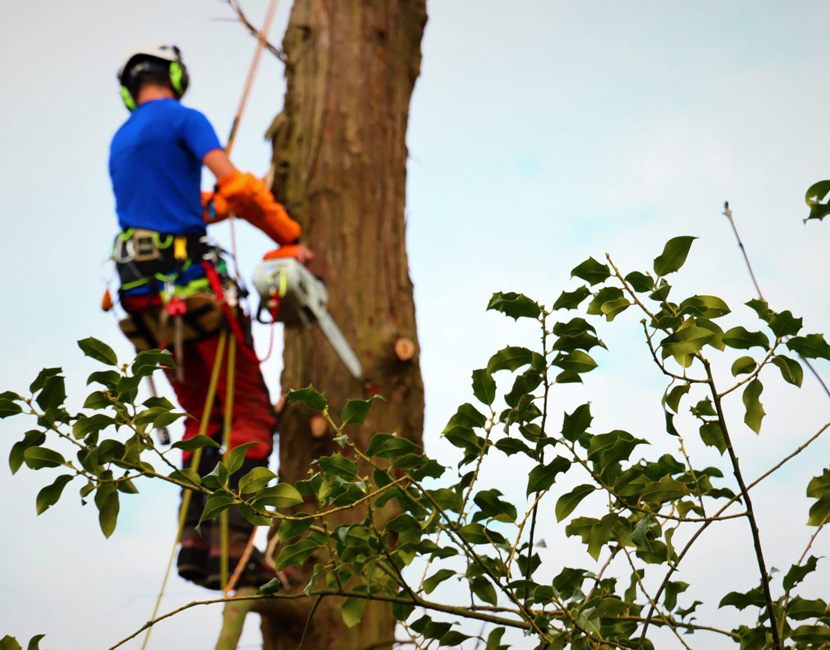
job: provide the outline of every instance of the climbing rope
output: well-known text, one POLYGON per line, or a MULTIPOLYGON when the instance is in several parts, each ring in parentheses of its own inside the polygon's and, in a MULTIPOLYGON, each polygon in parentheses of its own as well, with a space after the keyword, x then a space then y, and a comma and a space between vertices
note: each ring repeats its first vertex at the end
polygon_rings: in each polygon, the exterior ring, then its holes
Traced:
MULTIPOLYGON (((199 429, 198 436, 206 434, 216 394, 216 390, 221 369, 224 350, 227 339, 227 330, 223 330, 220 334, 215 358, 199 429)), ((189 507, 192 496, 192 490, 184 490, 179 515, 177 530, 173 546, 168 562, 161 588, 150 621, 157 617, 171 571, 177 548, 180 543, 185 521, 186 513, 189 507)), ((198 472, 202 453, 202 447, 193 452, 190 466, 198 472)), ((142 646, 142 650, 146 650, 152 627, 148 627, 142 646)), ((232 341, 236 340, 232 337, 232 341)))
MULTIPOLYGON (((259 64, 263 50, 264 50, 276 10, 278 4, 278 0, 271 0, 269 4, 262 28, 259 32, 258 41, 246 79, 237 112, 233 120, 225 151, 230 156, 242 117, 244 113, 259 64)), ((237 262, 237 247, 235 227, 235 215, 231 212, 229 216, 229 220, 233 258, 237 282, 239 281, 239 272, 237 262)))

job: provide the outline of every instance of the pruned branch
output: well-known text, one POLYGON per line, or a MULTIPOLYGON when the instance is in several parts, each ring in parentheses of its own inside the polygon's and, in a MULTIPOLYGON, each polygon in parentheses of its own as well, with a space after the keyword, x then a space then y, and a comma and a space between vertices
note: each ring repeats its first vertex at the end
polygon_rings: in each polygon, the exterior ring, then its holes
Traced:
POLYGON ((229 7, 235 12, 237 19, 254 37, 263 42, 265 48, 283 63, 287 63, 287 56, 283 50, 277 47, 263 37, 259 29, 248 19, 241 6, 236 0, 225 0, 229 7))

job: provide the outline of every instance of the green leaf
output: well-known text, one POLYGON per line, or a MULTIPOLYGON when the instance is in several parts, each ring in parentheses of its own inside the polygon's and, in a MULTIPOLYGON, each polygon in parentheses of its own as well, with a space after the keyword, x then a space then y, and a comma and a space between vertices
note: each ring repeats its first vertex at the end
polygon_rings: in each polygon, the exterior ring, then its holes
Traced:
POLYGON ((481 491, 475 495, 474 501, 480 509, 482 514, 495 520, 507 523, 511 523, 515 521, 517 517, 517 511, 515 506, 508 502, 499 498, 502 493, 495 489, 481 491))
POLYGON ((280 552, 276 560, 275 567, 276 572, 289 567, 302 565, 312 554, 318 548, 322 545, 319 539, 310 535, 300 540, 294 544, 284 547, 280 552))
POLYGON ((272 595, 277 593, 283 589, 282 582, 279 578, 273 578, 268 582, 260 587, 257 592, 258 595, 272 595))
MULTIPOLYGON (((310 528, 314 523, 314 519, 310 517, 309 518, 296 520, 284 519, 281 523, 278 530, 279 541, 283 544, 300 535, 310 528)), ((297 513, 298 517, 307 513, 297 513)))
POLYGON ((565 413, 563 420, 562 434, 565 439, 569 441, 574 442, 586 432, 593 419, 590 410, 590 404, 586 403, 577 407, 572 414, 565 413))
POLYGON ((90 417, 80 415, 73 425, 73 436, 77 439, 82 439, 91 433, 97 433, 115 424, 115 419, 103 414, 97 414, 90 417))
POLYGON ((654 287, 654 279, 650 276, 637 271, 633 271, 625 276, 625 281, 633 288, 635 292, 640 293, 653 291, 654 287))
POLYGON ((573 512, 580 502, 595 490, 595 486, 588 484, 583 484, 575 488, 570 492, 559 498, 555 507, 556 519, 560 522, 573 512))
POLYGON ((786 591, 790 591, 795 586, 801 582, 807 575, 815 571, 817 567, 818 558, 814 556, 810 556, 804 565, 792 565, 783 580, 783 587, 786 591))
POLYGON ((591 294, 586 286, 582 286, 571 292, 562 292, 559 297, 555 302, 553 306, 553 310, 566 309, 575 309, 591 294))
POLYGON ((486 369, 479 369, 472 372, 472 384, 474 396, 481 402, 491 406, 495 398, 496 388, 496 384, 491 375, 486 369))
POLYGON ((731 371, 733 376, 737 376, 741 374, 748 374, 754 371, 757 366, 755 359, 749 356, 744 356, 739 358, 732 364, 731 371))
POLYGON ((769 338, 763 333, 759 331, 755 332, 747 331, 743 326, 737 326, 726 331, 723 337, 724 344, 732 348, 746 350, 755 347, 760 347, 765 350, 770 350, 769 338))
POLYGON ((152 375, 155 370, 161 367, 173 368, 177 365, 170 352, 166 350, 153 349, 139 352, 133 362, 131 367, 133 375, 137 377, 143 377, 152 375))
POLYGON ((571 277, 577 277, 586 281, 592 286, 604 281, 610 276, 610 272, 608 266, 597 261, 591 256, 589 259, 581 263, 571 271, 571 277))
POLYGON ((242 467, 248 448, 264 443, 254 442, 248 442, 250 443, 245 443, 231 449, 228 455, 227 468, 229 475, 233 475, 242 467))
POLYGON ((327 402, 324 396, 315 390, 311 384, 307 387, 299 390, 290 390, 288 394, 288 400, 293 403, 299 402, 303 404, 308 408, 314 411, 321 412, 325 410, 327 406, 327 402))
POLYGON ((531 299, 524 295, 511 292, 507 293, 498 292, 493 294, 487 307, 488 310, 493 310, 501 312, 515 320, 519 318, 530 318, 537 319, 541 314, 541 309, 539 305, 531 299))
POLYGON ((285 508, 302 503, 303 499, 298 490, 292 485, 285 483, 280 483, 275 486, 265 488, 259 491, 256 498, 256 503, 264 506, 268 506, 276 508, 285 508))
POLYGON ((104 391, 94 391, 88 395, 82 407, 86 409, 99 410, 110 407, 113 403, 110 398, 108 392, 104 391))
POLYGON ((173 443, 170 447, 191 452, 201 448, 210 446, 218 449, 222 446, 216 441, 205 435, 197 435, 191 438, 173 443))
POLYGON ((701 440, 708 446, 715 447, 722 456, 726 449, 726 444, 725 437, 721 428, 717 421, 712 421, 704 423, 699 430, 701 440))
POLYGON ((44 443, 46 439, 45 433, 38 430, 30 430, 25 434, 23 439, 12 446, 9 457, 9 464, 12 474, 15 474, 23 464, 26 450, 32 447, 38 447, 44 443))
POLYGON ((677 271, 682 267, 685 262, 692 243, 697 238, 690 236, 681 236, 670 239, 666 244, 662 253, 654 261, 654 271, 657 276, 661 277, 677 271))
POLYGON ((9 635, 5 635, 0 641, 0 650, 22 650, 22 648, 15 638, 14 638, 9 635))
POLYGON ((22 412, 22 407, 12 400, 4 398, 0 398, 0 419, 16 415, 22 412))
POLYGON ((804 336, 794 337, 787 342, 787 348, 808 359, 821 358, 830 360, 830 347, 825 340, 823 334, 811 334, 804 336))
POLYGON ((111 347, 97 339, 90 337, 77 342, 84 355, 110 366, 118 366, 118 361, 117 356, 111 347))
POLYGON ((791 600, 787 609, 787 617, 796 620, 803 620, 822 617, 828 611, 828 604, 823 600, 818 599, 812 600, 808 600, 797 596, 791 600))
POLYGON ((526 495, 547 490, 553 485, 558 475, 567 472, 571 465, 570 461, 561 456, 557 456, 552 462, 546 465, 538 465, 531 470, 529 476, 526 495))
POLYGON ((800 644, 810 644, 811 647, 820 648, 825 648, 830 641, 830 626, 825 625, 802 625, 794 629, 791 633, 791 638, 800 645, 795 647, 808 647, 800 644))
POLYGON ((830 469, 825 469, 822 474, 813 478, 808 485, 807 492, 807 497, 818 499, 811 507, 809 513, 808 525, 813 526, 819 526, 824 524, 830 517, 830 469))
POLYGON ((501 644, 501 640, 506 630, 504 627, 498 627, 493 629, 488 636, 486 646, 484 650, 509 650, 509 646, 501 644))
POLYGON ((760 401, 760 396, 763 391, 763 386, 759 379, 755 379, 748 384, 743 393, 742 399, 746 410, 744 421, 755 433, 759 433, 761 428, 761 424, 765 414, 763 407, 760 401))
POLYGON ((277 478, 276 474, 266 467, 255 467, 239 480, 239 490, 241 494, 248 494, 257 492, 263 488, 271 481, 277 478))
POLYGON ((318 458, 316 462, 327 475, 338 477, 346 481, 352 481, 356 479, 358 475, 358 467, 356 462, 344 457, 339 452, 331 455, 318 458))
POLYGON ((366 452, 367 456, 389 459, 398 457, 412 453, 421 453, 423 450, 411 441, 393 434, 379 433, 373 436, 366 452))
POLYGON ((791 312, 787 310, 773 315, 770 320, 769 325, 774 334, 779 338, 796 335, 801 330, 803 323, 803 319, 794 317, 791 312))
POLYGON ((685 396, 690 391, 690 384, 686 383, 678 386, 673 387, 670 391, 668 391, 664 399, 664 402, 668 408, 675 413, 678 413, 679 403, 683 396, 685 396))
POLYGON ((524 366, 532 363, 534 353, 527 348, 508 346, 492 356, 487 365, 487 372, 491 375, 496 372, 505 369, 513 371, 524 366))
POLYGON ((233 497, 229 494, 225 492, 215 492, 208 497, 200 518, 199 524, 213 519, 233 504, 233 497))
POLYGON ((471 587, 474 594, 482 601, 491 605, 496 606, 497 604, 497 594, 494 586, 488 579, 482 576, 472 578, 471 583, 471 587))
POLYGON ((46 636, 43 634, 39 634, 32 637, 29 642, 27 646, 27 650, 39 650, 39 642, 46 636))
POLYGON ((456 575, 456 571, 448 569, 441 569, 425 580, 423 584, 424 592, 428 594, 432 593, 435 589, 439 585, 446 580, 456 575))
POLYGON ((620 297, 616 299, 604 302, 600 307, 602 314, 606 316, 606 320, 609 322, 613 321, 616 316, 633 304, 624 297, 620 297))
POLYGON ((374 395, 368 400, 348 400, 341 413, 341 421, 343 426, 350 424, 363 424, 368 416, 375 401, 384 399, 381 395, 374 395))
POLYGON ((97 489, 94 501, 99 511, 99 525, 105 537, 109 538, 115 530, 120 507, 119 499, 117 490, 113 484, 109 483, 104 483, 97 489))
POLYGON ((463 642, 471 638, 470 636, 455 630, 450 630, 439 639, 439 647, 460 647, 463 642))
MULTIPOLYGON (((731 311, 727 304, 720 297, 709 295, 694 295, 688 301, 693 301, 697 304, 702 307, 702 313, 699 315, 709 318, 718 318, 730 313, 731 311)), ((681 310, 687 301, 684 301, 680 303, 681 310)))
POLYGON ((830 205, 821 203, 830 191, 830 181, 825 180, 815 183, 808 188, 805 196, 805 200, 810 209, 809 215, 804 221, 815 219, 822 220, 830 211, 830 205))
POLYGON ((55 375, 45 379, 43 386, 36 399, 36 403, 45 411, 50 409, 57 408, 63 404, 66 398, 65 383, 63 376, 55 375))
POLYGON ((90 374, 87 380, 87 384, 96 383, 103 385, 106 389, 115 390, 121 377, 119 372, 112 370, 106 370, 104 371, 96 371, 90 374))
POLYGON ((803 380, 803 369, 800 363, 784 355, 775 355, 771 360, 771 363, 778 367, 784 380, 789 383, 801 388, 803 380))
POLYGON ((74 475, 61 475, 50 485, 45 487, 39 491, 36 500, 37 515, 41 514, 57 503, 65 487, 72 479, 74 475))
POLYGON ((29 468, 37 470, 37 469, 58 467, 66 463, 63 456, 59 453, 50 449, 42 447, 30 447, 25 450, 23 455, 24 461, 29 468))
POLYGON ((366 603, 366 599, 355 597, 347 597, 344 601, 341 607, 341 615, 346 627, 351 628, 358 624, 363 618, 366 603))
POLYGON ((661 345, 663 357, 673 356, 685 367, 689 367, 685 363, 681 363, 679 358, 693 355, 698 352, 708 343, 713 339, 714 334, 708 329, 701 327, 692 326, 679 330, 662 340, 661 345))
POLYGON ((675 500, 689 494, 688 488, 683 484, 669 476, 664 476, 658 482, 650 483, 642 488, 639 498, 645 501, 658 504, 667 501, 675 500))
POLYGON ((35 393, 43 387, 48 378, 59 375, 62 371, 62 368, 43 368, 38 374, 35 380, 31 383, 29 388, 31 393, 35 393))
POLYGON ((574 350, 566 354, 558 353, 552 363, 554 366, 577 373, 586 373, 596 368, 598 364, 590 355, 580 350, 574 350))

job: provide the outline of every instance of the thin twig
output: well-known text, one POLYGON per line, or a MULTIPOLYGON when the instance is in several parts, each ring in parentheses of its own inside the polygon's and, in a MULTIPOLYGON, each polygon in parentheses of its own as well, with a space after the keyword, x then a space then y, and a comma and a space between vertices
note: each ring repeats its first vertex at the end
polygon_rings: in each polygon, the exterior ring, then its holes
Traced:
POLYGON ((731 226, 739 247, 744 258, 747 268, 757 292, 760 300, 765 301, 753 270, 745 248, 737 230, 728 202, 727 200, 724 204, 724 210, 723 215, 726 216, 731 226))
MULTIPOLYGON (((723 214, 727 217, 734 233, 740 249, 742 253, 748 270, 760 300, 766 302, 764 298, 752 268, 744 246, 738 232, 727 200, 724 204, 724 210, 723 214)), ((813 365, 803 355, 799 354, 799 358, 808 368, 821 386, 828 398, 830 398, 830 389, 819 374, 813 365)))
POLYGON ((300 640, 298 647, 298 650, 302 650, 306 636, 310 627, 313 617, 315 614, 324 597, 323 595, 320 595, 315 602, 307 619, 300 640))
POLYGON ((287 55, 283 50, 275 46, 262 36, 259 30, 249 20, 236 0, 226 0, 227 4, 231 7, 236 14, 238 19, 252 35, 258 39, 263 41, 264 47, 283 63, 287 63, 287 55))

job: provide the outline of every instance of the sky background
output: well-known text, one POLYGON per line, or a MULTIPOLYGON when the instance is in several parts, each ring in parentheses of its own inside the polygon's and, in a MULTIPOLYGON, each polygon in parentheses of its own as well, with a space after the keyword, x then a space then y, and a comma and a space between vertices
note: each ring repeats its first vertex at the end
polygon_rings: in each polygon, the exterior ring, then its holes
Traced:
MULTIPOLYGON (((408 237, 427 399, 425 442, 430 453, 451 464, 454 452, 438 435, 458 404, 471 399, 470 374, 505 344, 535 344, 535 328, 484 311, 492 291, 520 291, 550 305, 568 287, 570 269, 590 255, 612 254, 619 267, 645 270, 670 236, 697 235, 687 266, 675 282, 678 292, 722 295, 748 328, 753 321, 744 303, 754 292, 721 206, 728 199, 770 306, 803 316, 808 332, 828 329, 828 225, 803 222, 805 189, 830 175, 826 76, 830 61, 826 32, 830 6, 822 2, 672 2, 432 0, 423 45, 423 69, 413 97, 409 132, 408 237)), ((255 43, 222 2, 173 0, 49 2, 14 3, 0 21, 0 57, 5 90, 0 101, 0 165, 4 266, 0 281, 0 389, 23 390, 43 366, 63 366, 72 405, 83 403, 85 378, 97 365, 83 358, 74 341, 92 335, 109 342, 126 359, 131 353, 112 316, 98 311, 100 297, 113 271, 106 262, 116 223, 107 169, 108 141, 126 116, 114 74, 128 53, 145 42, 171 42, 181 46, 193 81, 184 102, 206 113, 224 140, 236 107, 255 43)), ((109 647, 149 619, 175 532, 176 491, 148 485, 139 497, 125 499, 116 535, 104 541, 92 506, 81 508, 71 487, 57 506, 36 518, 35 496, 49 474, 22 469, 14 478, 0 461, 2 552, 0 556, 0 636, 45 633, 48 650, 109 647)), ((597 431, 621 428, 654 441, 652 453, 662 449, 661 379, 640 340, 639 319, 631 311, 610 326, 596 323, 610 351, 596 354, 600 369, 554 395, 555 414, 590 399, 597 431)), ((740 397, 732 398, 738 449, 748 477, 758 476, 829 420, 830 403, 808 375, 800 392, 784 384, 772 371, 762 398, 768 414, 760 440, 741 425, 740 397)), ((806 483, 827 466, 830 444, 823 440, 758 488, 755 496, 769 564, 785 571, 808 543, 806 483)), ((680 578, 697 577, 709 613, 714 612, 715 577, 734 574, 737 588, 755 586, 747 525, 741 521, 710 537, 684 563, 680 578)), ((284 89, 281 63, 265 56, 232 156, 240 168, 264 174, 270 150, 262 135, 281 106, 284 89)), ((155 650, 213 647, 220 624, 220 609, 200 608, 158 626, 149 645, 155 650)), ((580 544, 564 539, 552 516, 553 500, 541 525, 553 565, 581 562, 580 544)), ((248 276, 269 244, 263 234, 240 226, 240 266, 248 276)), ((512 498, 522 497, 528 467, 513 463, 485 471, 512 498)), ((163 611, 206 595, 176 578, 169 587, 163 611)), ((0 459, 26 429, 25 421, 0 422, 0 459)), ((805 592, 819 595, 830 575, 828 566, 805 582, 805 592)), ((282 1, 271 39, 280 42, 290 6, 282 1)), ((248 0, 242 4, 256 23, 264 15, 265 0, 248 0)), ((251 617, 243 647, 259 648, 256 618, 251 617)), ((278 387, 279 353, 265 367, 267 382, 278 387)), ((827 536, 817 538, 814 555, 830 553, 827 536)), ((255 330, 260 354, 267 348, 268 331, 255 330)), ((718 640, 700 636, 695 647, 719 648, 718 640)), ((696 458, 719 460, 710 450, 695 447, 696 458)), ((214 234, 227 243, 229 234, 220 224, 214 234)))

